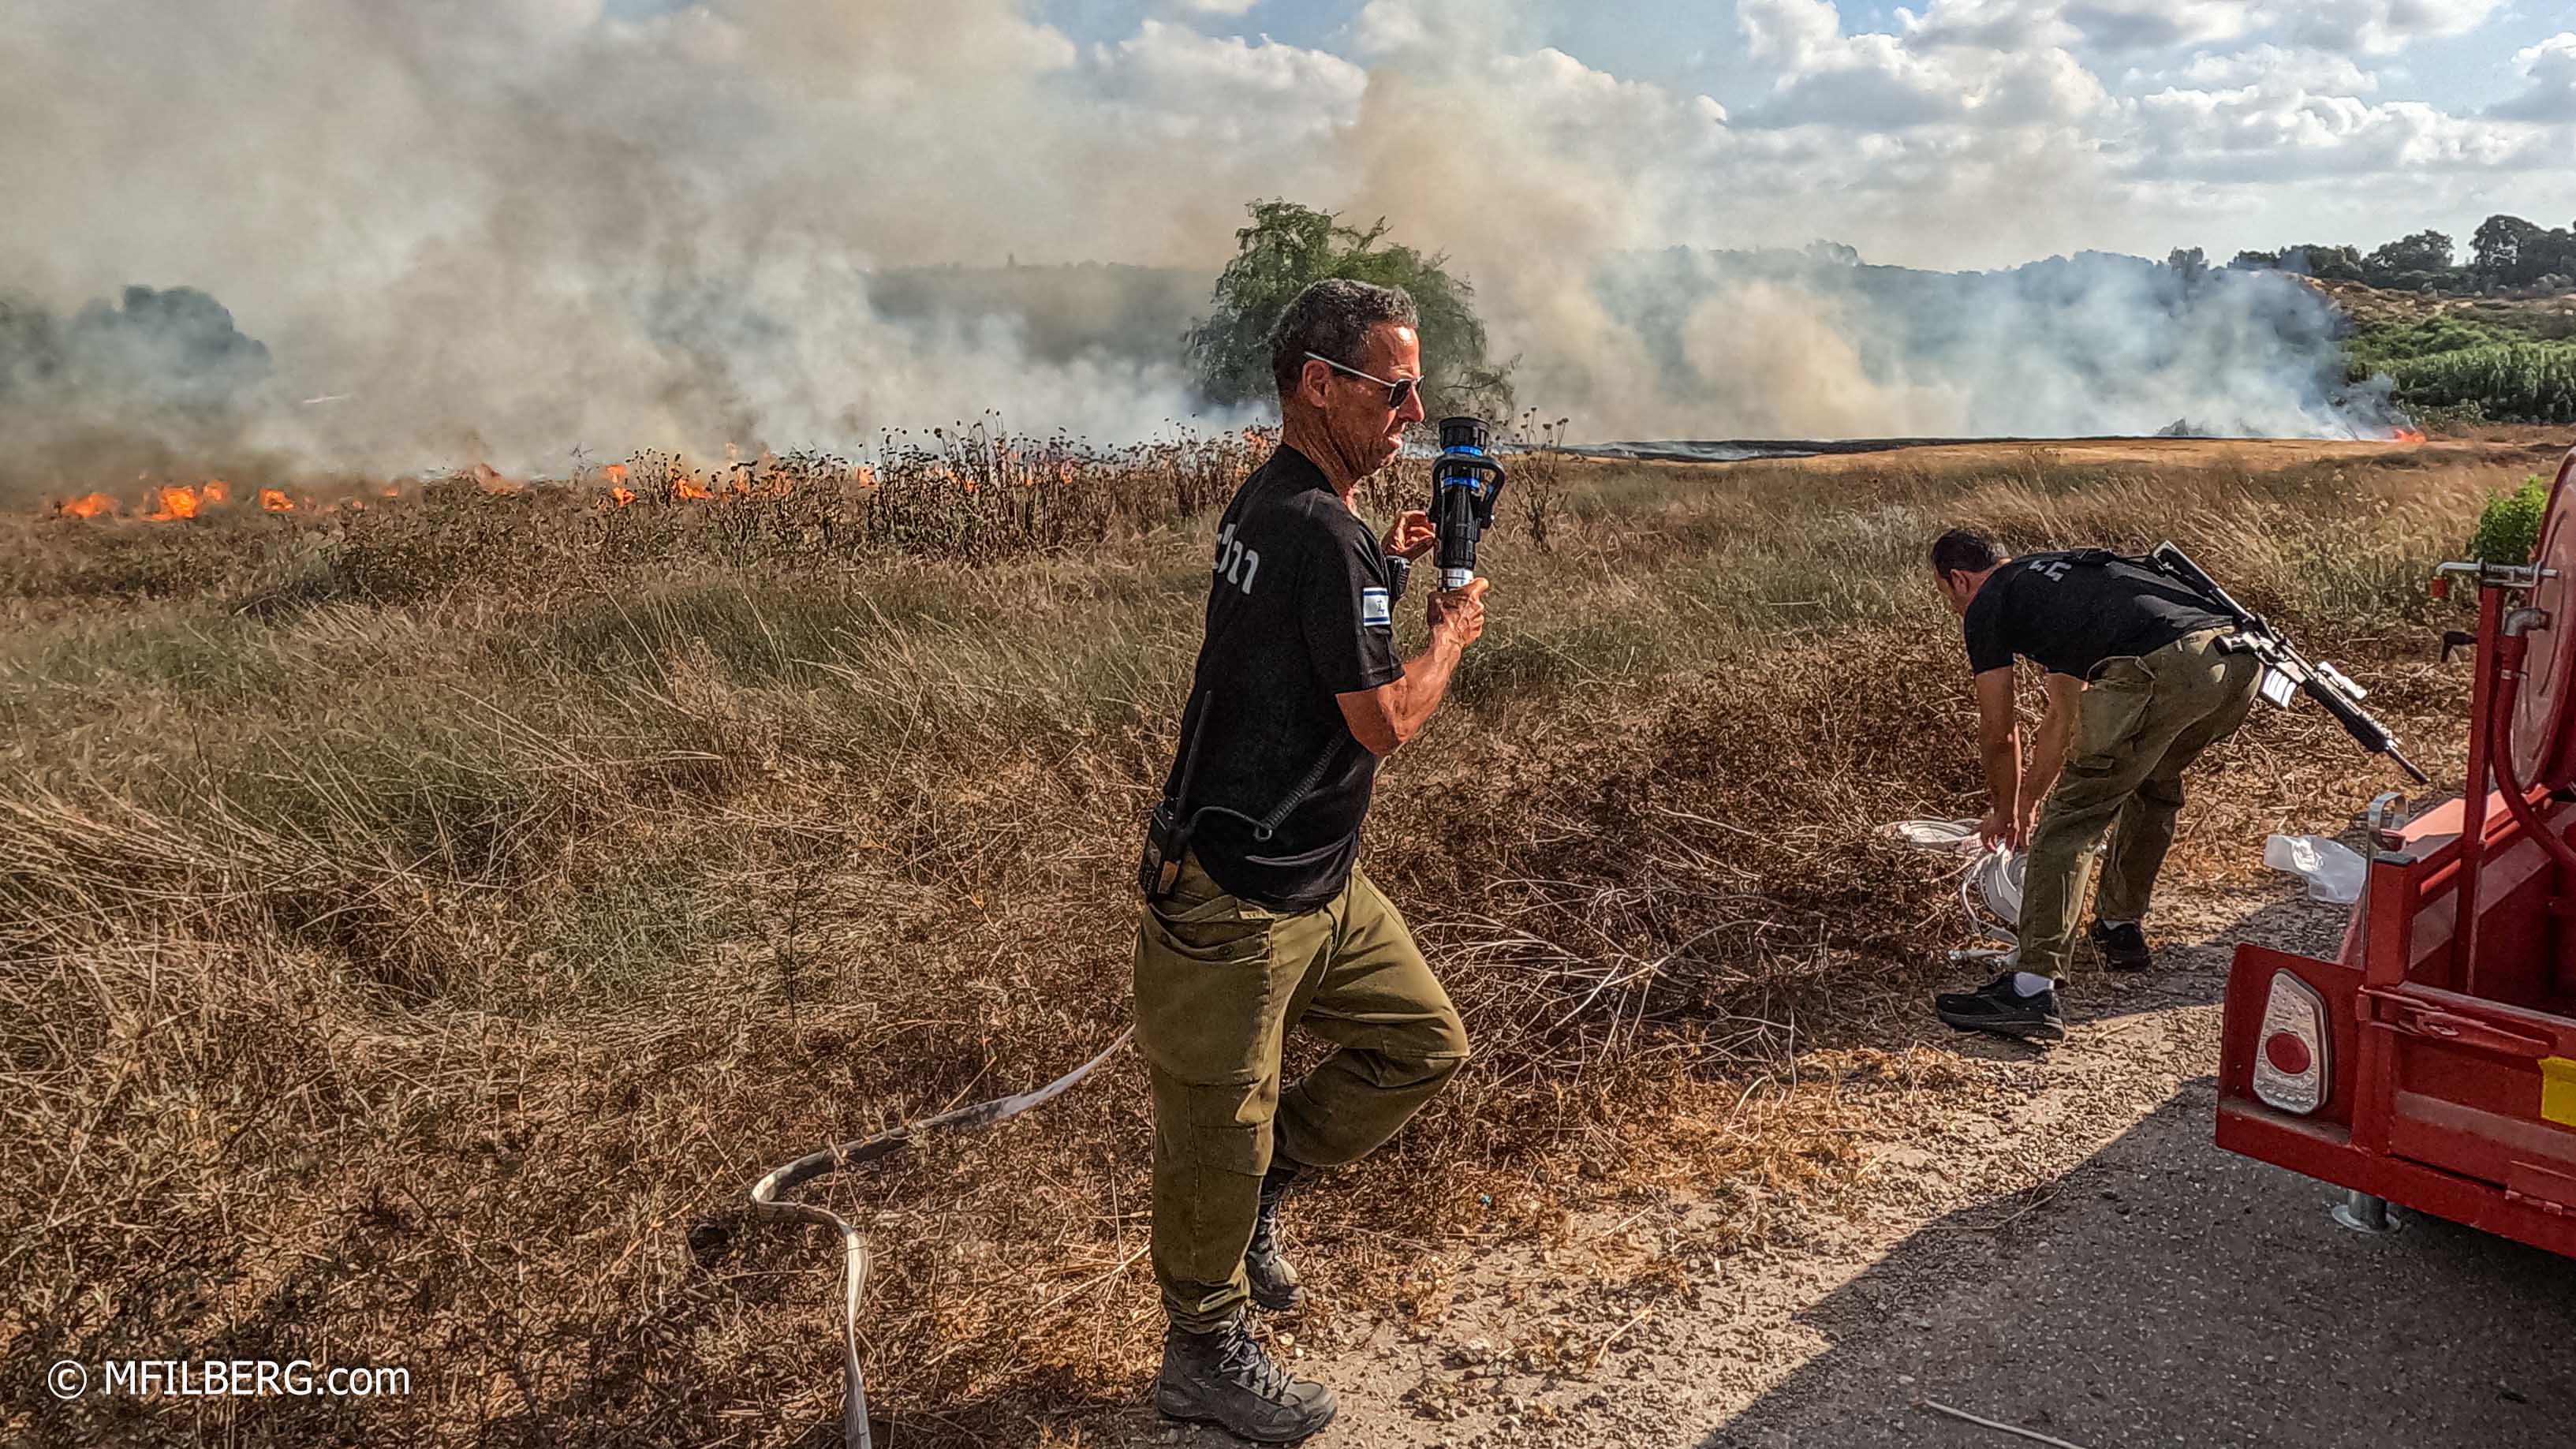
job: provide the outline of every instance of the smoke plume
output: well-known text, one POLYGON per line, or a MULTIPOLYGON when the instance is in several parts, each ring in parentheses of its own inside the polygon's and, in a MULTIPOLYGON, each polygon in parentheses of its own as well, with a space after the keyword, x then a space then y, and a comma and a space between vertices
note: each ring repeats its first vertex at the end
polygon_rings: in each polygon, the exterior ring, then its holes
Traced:
MULTIPOLYGON (((2067 264, 2085 275, 1907 285, 1868 268, 1667 249, 1773 239, 1745 221, 1759 197, 1796 194, 1787 158, 1707 101, 1612 79, 1531 42, 1491 8, 1372 0, 1354 26, 1355 60, 1147 21, 1127 40, 1084 45, 1011 0, 437 0, 357 7, 332 0, 31 0, 0 35, 0 184, 15 217, 0 233, 0 292, 56 339, 34 350, 1 322, 0 476, 48 490, 84 487, 134 454, 84 450, 117 433, 172 454, 221 446, 325 469, 393 472, 484 460, 512 471, 560 470, 569 449, 839 447, 998 410, 1012 427, 1135 438, 1195 412, 1176 336, 1228 255, 1247 200, 1278 195, 1393 221, 1397 239, 1449 254, 1474 284, 1500 355, 1519 355, 1521 395, 1593 436, 2139 431, 2183 418, 2282 432, 2337 427, 2318 390, 2320 340, 2296 299, 2230 283, 2181 302, 2134 264, 2067 264), (123 295, 94 327, 84 305, 123 295)), ((1978 206, 1980 178, 1960 174, 1925 199, 1931 213, 1978 206)))

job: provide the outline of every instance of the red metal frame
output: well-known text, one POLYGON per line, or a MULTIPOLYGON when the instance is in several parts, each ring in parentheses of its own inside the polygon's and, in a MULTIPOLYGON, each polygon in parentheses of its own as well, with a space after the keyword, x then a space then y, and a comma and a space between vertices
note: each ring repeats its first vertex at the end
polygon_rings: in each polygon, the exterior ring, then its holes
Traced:
MULTIPOLYGON (((2468 758, 2470 789, 2377 844, 2355 920, 2334 962, 2248 944, 2238 947, 2224 1003, 2218 1145, 2409 1207, 2576 1258, 2576 1121, 2543 1116, 2544 1059, 2576 1060, 2576 832, 2576 803, 2559 797, 2576 773, 2576 689, 2563 666, 2576 616, 2531 630, 2532 648, 2550 649, 2524 732, 2514 725, 2527 642, 2503 631, 2523 592, 2483 576, 2468 758), (2328 1003, 2327 1096, 2315 1114, 2299 1116, 2271 1109, 2253 1096, 2252 1081, 2270 983, 2287 971, 2328 1003), (2523 780, 2517 761, 2538 761, 2523 780)), ((2576 450, 2557 474, 2542 556, 2569 567, 2528 594, 2576 615, 2576 504, 2576 450)))
MULTIPOLYGON (((2491 775, 2490 747, 2496 651, 2501 632, 2502 590, 2481 589, 2466 778, 2485 782, 2491 775)), ((2484 855, 2488 797, 2483 789, 2465 793, 2458 876, 2458 900, 2474 901, 2484 855)), ((2453 938, 2453 957, 2457 979, 2468 979, 2478 921, 2474 911, 2457 923, 2453 938)), ((2405 963, 2400 953, 2394 977, 2372 983, 2390 986, 2403 979, 2405 963)))

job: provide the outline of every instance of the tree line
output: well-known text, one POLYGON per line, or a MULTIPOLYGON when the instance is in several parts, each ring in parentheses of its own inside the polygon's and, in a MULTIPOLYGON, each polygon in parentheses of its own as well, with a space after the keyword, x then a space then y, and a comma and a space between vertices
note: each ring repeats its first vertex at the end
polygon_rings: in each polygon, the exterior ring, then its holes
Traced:
MULTIPOLYGON (((2460 295, 2528 290, 2557 291, 2576 289, 2576 223, 2552 229, 2506 213, 2488 217, 2471 236, 2468 258, 2461 260, 2453 237, 2431 228, 2383 244, 2367 252, 2351 245, 2299 244, 2272 251, 2242 250, 2226 265, 2235 270, 2278 270, 2384 288, 2460 295)), ((2206 270, 2207 264, 2199 248, 2172 252, 2169 263, 2185 271, 2206 270)))
MULTIPOLYGON (((1199 392, 1220 407, 1259 403, 1272 395, 1267 335, 1282 309, 1307 284, 1323 277, 1346 277, 1404 287, 1420 306, 1425 402, 1433 416, 1452 410, 1510 417, 1516 359, 1491 357, 1471 284, 1448 270, 1448 256, 1393 242, 1383 219, 1358 227, 1332 212, 1280 200, 1249 203, 1250 224, 1236 231, 1237 253, 1216 281, 1207 315, 1181 337, 1199 392)), ((2355 380, 2385 371, 2395 377, 2400 401, 2488 420, 2562 421, 2576 417, 2576 349, 2559 326, 2446 317, 2360 324, 2344 344, 2355 380)), ((2463 296, 2576 290, 2576 224, 2548 229, 2517 216, 2498 213, 2475 229, 2464 261, 2452 236, 2429 228, 2364 251, 2353 245, 2306 244, 2236 253, 2224 270, 2280 271, 2389 289, 2463 296)), ((1860 255, 1848 246, 1819 242, 1806 252, 1817 263, 1858 267, 1860 255)), ((2200 248, 2173 251, 2166 262, 2187 277, 2214 271, 2200 248)))

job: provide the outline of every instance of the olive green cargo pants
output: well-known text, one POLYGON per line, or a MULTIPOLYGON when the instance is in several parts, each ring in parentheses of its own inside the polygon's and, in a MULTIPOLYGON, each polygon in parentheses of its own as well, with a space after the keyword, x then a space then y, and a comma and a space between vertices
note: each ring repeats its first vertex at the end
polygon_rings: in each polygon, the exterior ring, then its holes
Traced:
POLYGON ((2184 637, 2145 656, 2105 659, 2084 689, 2059 781, 2044 803, 2029 840, 2018 929, 2018 970, 2065 978, 2083 902, 2100 867, 2097 920, 2142 921, 2185 798, 2181 774, 2202 752, 2240 727, 2255 697, 2262 667, 2251 654, 2219 652, 2220 629, 2184 637), (2111 832, 2106 861, 2101 847, 2106 829, 2111 832))
POLYGON ((1189 856, 1172 892, 1145 909, 1135 959, 1136 1033, 1150 1070, 1154 1107, 1152 1257, 1172 1322, 1191 1332, 1212 1329, 1239 1309, 1250 1296, 1242 1261, 1254 1227, 1260 1182, 1275 1153, 1306 1167, 1333 1167, 1358 1159, 1384 1142, 1454 1075, 1469 1053, 1462 1023, 1394 906, 1356 869, 1342 893, 1323 907, 1297 914, 1274 913, 1224 893, 1189 856), (1339 1046, 1301 1079, 1282 1091, 1282 1038, 1297 1023, 1339 1046))

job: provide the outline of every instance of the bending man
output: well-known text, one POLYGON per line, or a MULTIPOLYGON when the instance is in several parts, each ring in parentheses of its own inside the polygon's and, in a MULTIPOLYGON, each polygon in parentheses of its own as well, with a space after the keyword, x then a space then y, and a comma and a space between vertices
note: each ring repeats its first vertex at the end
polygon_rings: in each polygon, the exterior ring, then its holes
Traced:
POLYGON ((1202 647, 1166 797, 1195 829, 1175 883, 1145 910, 1135 960, 1137 1039, 1149 1063, 1155 1115, 1152 1258, 1170 1324, 1155 1400, 1161 1412, 1264 1442, 1293 1442, 1326 1426, 1336 1407, 1327 1387, 1290 1377, 1246 1331, 1246 1308, 1293 1309, 1304 1295, 1277 1238, 1281 1195, 1303 1172, 1346 1164, 1381 1145, 1453 1076, 1468 1054, 1462 1023, 1396 910, 1355 864, 1378 763, 1424 728, 1483 623, 1484 581, 1428 598, 1429 644, 1402 664, 1393 653, 1392 612, 1410 560, 1434 542, 1426 514, 1407 512, 1381 540, 1356 515, 1355 487, 1394 458, 1406 427, 1423 418, 1415 305, 1403 292, 1347 280, 1312 284, 1287 308, 1270 341, 1284 425, 1279 449, 1244 482, 1221 519, 1202 647), (1283 1091, 1282 1037, 1300 1024, 1339 1048, 1283 1091))
POLYGON ((1936 1013, 1953 1027, 2049 1041, 2065 1035, 2056 992, 2068 972, 2079 911, 2111 835, 2090 939, 2106 965, 2116 970, 2144 970, 2152 959, 2141 925, 2184 798, 2182 773, 2205 749, 2236 731, 2254 700, 2261 668, 2254 656, 2216 648, 2230 626, 2199 595, 2163 573, 2097 550, 2009 558, 1982 532, 1953 528, 1932 545, 1935 584, 1962 621, 1979 714, 1979 746, 1991 799, 1980 834, 2028 851, 2014 968, 1977 991, 1936 996, 1936 1013), (2045 669, 2046 708, 2025 760, 2013 704, 2016 655, 2045 669))

